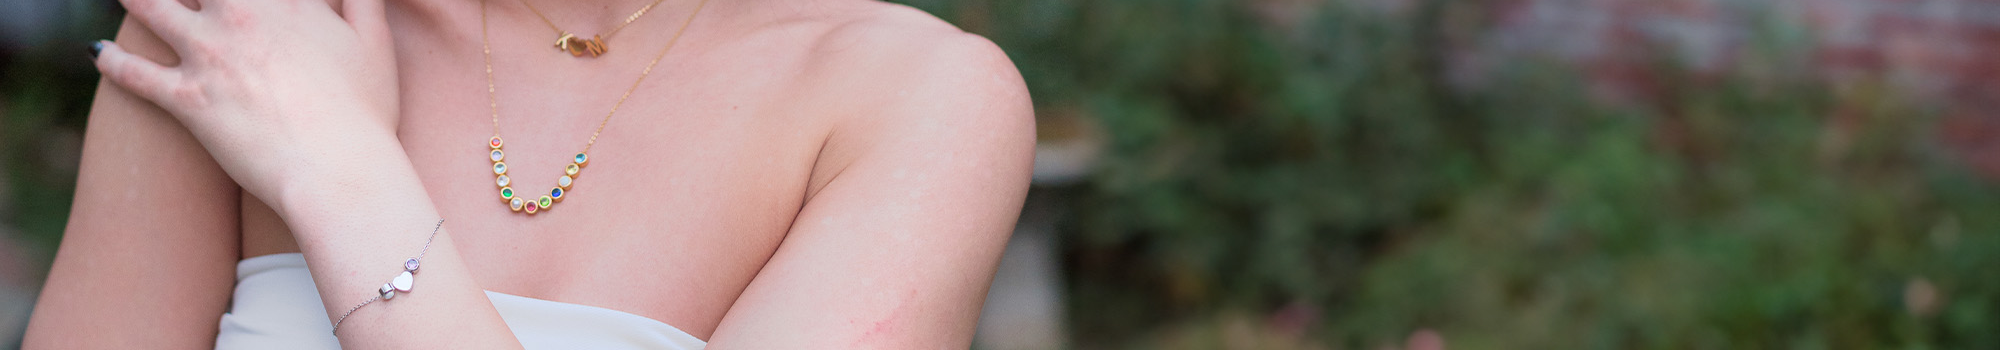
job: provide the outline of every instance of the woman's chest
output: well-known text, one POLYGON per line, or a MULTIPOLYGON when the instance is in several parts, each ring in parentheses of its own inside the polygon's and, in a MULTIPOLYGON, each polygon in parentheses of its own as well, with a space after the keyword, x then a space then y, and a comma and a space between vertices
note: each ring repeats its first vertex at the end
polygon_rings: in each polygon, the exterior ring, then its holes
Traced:
POLYGON ((770 97, 782 94, 740 81, 682 71, 728 71, 734 68, 664 61, 651 75, 619 74, 620 69, 573 69, 575 77, 560 70, 494 69, 490 86, 482 69, 465 69, 463 60, 418 60, 403 63, 401 139, 427 190, 453 230, 454 238, 483 287, 498 292, 612 308, 658 319, 705 335, 778 247, 802 204, 827 127, 770 97), (533 213, 512 208, 504 192, 531 201, 560 192, 560 200, 533 213), (568 169, 580 152, 588 158, 573 175, 568 169), (503 140, 497 157, 489 140, 496 136, 503 140))

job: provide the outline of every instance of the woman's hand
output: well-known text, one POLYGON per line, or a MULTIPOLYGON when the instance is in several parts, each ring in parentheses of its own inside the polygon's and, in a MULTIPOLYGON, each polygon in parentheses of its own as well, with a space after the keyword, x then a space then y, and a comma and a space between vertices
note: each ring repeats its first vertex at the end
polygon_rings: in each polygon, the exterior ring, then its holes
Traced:
POLYGON ((394 136, 399 109, 395 62, 380 0, 346 0, 338 13, 324 0, 201 0, 197 11, 176 0, 120 0, 132 16, 162 38, 180 58, 180 65, 171 68, 125 51, 112 42, 98 42, 96 65, 110 81, 163 107, 189 129, 230 176, 252 194, 278 206, 285 192, 298 191, 299 183, 365 170, 350 167, 362 160, 400 149, 394 136))
POLYGON ((330 323, 352 310, 337 334, 344 349, 414 348, 516 349, 521 348, 458 254, 448 225, 428 236, 439 215, 397 139, 398 97, 395 62, 380 0, 348 0, 332 7, 324 0, 201 0, 196 11, 176 0, 121 0, 134 18, 157 34, 181 58, 178 67, 167 67, 106 42, 95 63, 110 81, 174 114, 228 174, 246 190, 276 210, 297 239, 330 323), (380 295, 377 288, 398 272, 402 262, 421 251, 425 254, 416 290, 384 303, 351 310, 358 302, 380 295))

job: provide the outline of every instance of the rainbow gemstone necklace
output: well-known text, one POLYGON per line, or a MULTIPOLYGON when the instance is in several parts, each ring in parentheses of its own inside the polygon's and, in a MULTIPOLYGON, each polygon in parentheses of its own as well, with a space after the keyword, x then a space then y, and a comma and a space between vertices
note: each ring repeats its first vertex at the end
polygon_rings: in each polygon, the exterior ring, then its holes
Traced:
POLYGON ((481 4, 482 46, 488 88, 489 106, 493 124, 493 135, 489 140, 489 158, 492 162, 492 169, 501 198, 511 211, 533 214, 547 210, 564 199, 590 159, 588 153, 610 119, 650 73, 656 65, 673 47, 692 21, 701 11, 707 0, 701 0, 665 46, 645 67, 641 74, 621 96, 604 117, 581 152, 575 154, 552 189, 536 198, 528 199, 533 194, 519 193, 512 188, 513 182, 508 173, 508 167, 505 161, 504 143, 499 131, 499 118, 491 58, 490 40, 487 35, 487 14, 485 0, 481 4))

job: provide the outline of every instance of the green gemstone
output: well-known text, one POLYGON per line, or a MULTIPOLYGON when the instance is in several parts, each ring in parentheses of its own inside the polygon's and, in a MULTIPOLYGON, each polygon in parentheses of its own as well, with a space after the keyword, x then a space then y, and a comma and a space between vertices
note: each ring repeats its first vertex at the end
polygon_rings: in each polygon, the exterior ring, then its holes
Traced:
POLYGON ((503 188, 501 191, 503 198, 510 198, 514 197, 514 194, 511 188, 503 188))
POLYGON ((538 205, 543 208, 547 208, 553 204, 552 199, 549 197, 545 196, 538 199, 538 205))

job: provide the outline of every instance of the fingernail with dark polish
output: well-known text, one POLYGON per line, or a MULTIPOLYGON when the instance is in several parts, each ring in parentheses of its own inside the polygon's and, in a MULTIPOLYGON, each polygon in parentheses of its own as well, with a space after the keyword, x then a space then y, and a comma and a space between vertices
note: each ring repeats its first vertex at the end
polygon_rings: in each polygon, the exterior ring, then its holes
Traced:
POLYGON ((89 56, 93 59, 97 58, 103 49, 105 45, 105 41, 100 40, 91 42, 89 48, 89 56))

